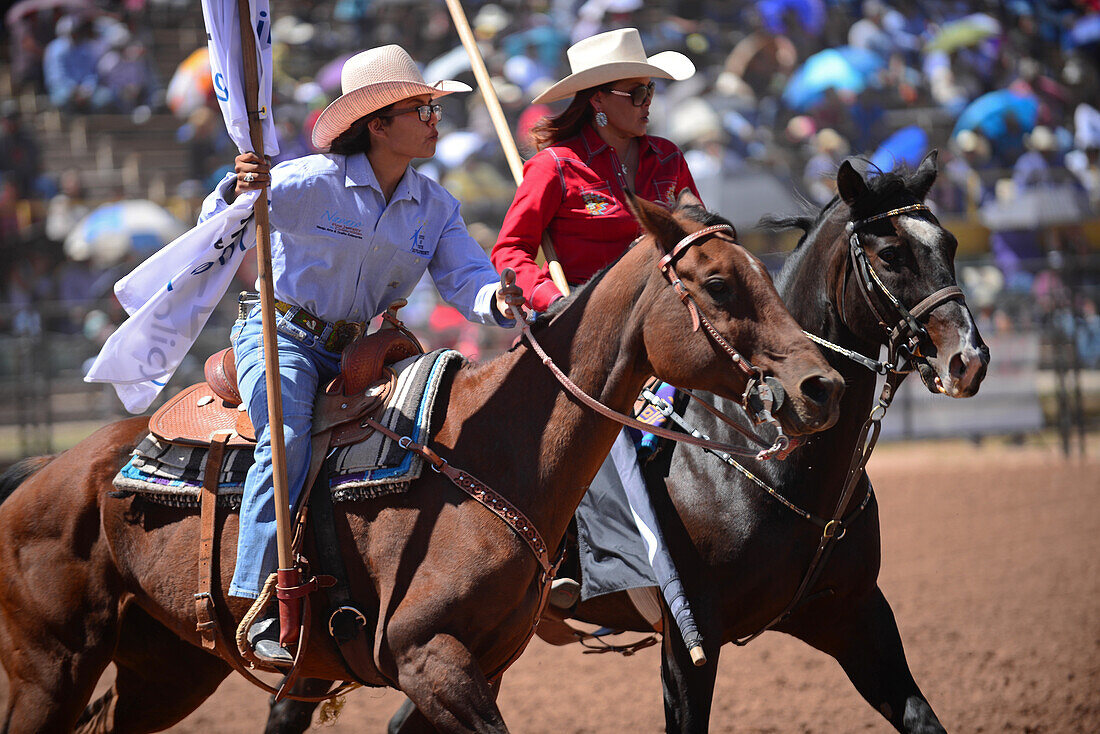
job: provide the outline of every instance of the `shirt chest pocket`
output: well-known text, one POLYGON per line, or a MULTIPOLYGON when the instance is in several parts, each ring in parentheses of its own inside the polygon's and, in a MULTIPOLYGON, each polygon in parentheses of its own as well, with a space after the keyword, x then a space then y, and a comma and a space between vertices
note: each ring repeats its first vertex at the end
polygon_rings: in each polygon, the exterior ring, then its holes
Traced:
POLYGON ((409 292, 424 274, 431 260, 431 256, 422 255, 403 249, 396 249, 387 269, 386 281, 384 285, 387 292, 409 292))
POLYGON ((582 186, 579 191, 578 198, 575 204, 576 211, 583 216, 596 217, 614 215, 622 212, 622 207, 618 201, 612 194, 609 184, 604 184, 582 186))
POLYGON ((652 201, 665 207, 670 210, 674 208, 676 203, 678 193, 676 189, 677 181, 672 179, 655 179, 653 183, 654 187, 654 197, 652 201))

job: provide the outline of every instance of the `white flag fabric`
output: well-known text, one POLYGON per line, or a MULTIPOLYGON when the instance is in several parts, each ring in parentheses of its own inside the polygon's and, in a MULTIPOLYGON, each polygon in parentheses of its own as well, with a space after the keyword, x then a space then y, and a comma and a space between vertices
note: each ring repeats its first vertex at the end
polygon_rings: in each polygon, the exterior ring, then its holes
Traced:
MULTIPOLYGON (((241 42, 238 21, 237 0, 201 0, 208 38, 209 58, 215 91, 230 136, 241 152, 251 151, 248 114, 248 108, 244 100, 244 85, 241 42)), ((279 151, 272 112, 272 74, 271 17, 268 0, 250 0, 251 20, 258 55, 259 111, 261 115, 265 152, 269 156, 277 155, 279 151)))
MULTIPOLYGON (((241 258, 239 253, 255 244, 254 226, 246 233, 259 192, 247 192, 222 211, 170 243, 114 285, 116 296, 130 317, 109 337, 84 379, 88 382, 111 383, 128 412, 143 413, 154 401, 186 355, 231 282, 241 258)), ((209 41, 210 59, 215 89, 229 133, 241 152, 251 150, 236 0, 202 0, 209 41)), ((279 152, 271 108, 271 19, 268 0, 250 0, 251 24, 256 41, 265 154, 271 156, 279 152)))
POLYGON ((132 413, 142 413, 153 402, 184 358, 231 282, 242 257, 241 252, 255 243, 253 208, 260 192, 250 191, 241 195, 227 208, 173 241, 115 284, 116 297, 130 316, 107 340, 85 378, 87 382, 112 382, 125 408, 132 413))

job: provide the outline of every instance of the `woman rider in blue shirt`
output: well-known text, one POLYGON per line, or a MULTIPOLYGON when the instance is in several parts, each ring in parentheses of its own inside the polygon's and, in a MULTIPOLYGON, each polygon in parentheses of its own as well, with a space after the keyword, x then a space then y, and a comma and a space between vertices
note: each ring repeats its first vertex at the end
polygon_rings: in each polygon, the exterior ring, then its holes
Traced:
MULTIPOLYGON (((235 170, 204 203, 202 220, 246 190, 269 187, 272 264, 275 299, 280 302, 277 330, 289 494, 292 505, 300 494, 310 460, 310 435, 314 400, 318 387, 338 374, 342 347, 333 336, 337 322, 366 322, 409 293, 427 269, 442 297, 472 321, 512 326, 509 308, 524 303, 519 286, 500 287, 500 278, 480 245, 469 235, 459 213, 459 202, 439 185, 410 167, 411 160, 433 156, 438 138, 436 123, 443 112, 435 100, 449 93, 471 91, 467 85, 450 80, 426 85, 411 57, 397 45, 363 51, 347 61, 342 70, 342 95, 325 109, 313 129, 313 144, 325 153, 283 162, 272 169, 253 152, 237 156, 235 170), (319 326, 320 336, 301 327, 302 322, 319 326)), ((241 510, 237 562, 229 595, 256 599, 266 578, 276 567, 276 525, 260 310, 258 306, 234 326, 233 342, 241 394, 256 431, 255 463, 247 473, 241 510)), ((258 656, 273 662, 292 662, 290 653, 278 645, 278 623, 274 614, 253 625, 252 644, 258 656)))

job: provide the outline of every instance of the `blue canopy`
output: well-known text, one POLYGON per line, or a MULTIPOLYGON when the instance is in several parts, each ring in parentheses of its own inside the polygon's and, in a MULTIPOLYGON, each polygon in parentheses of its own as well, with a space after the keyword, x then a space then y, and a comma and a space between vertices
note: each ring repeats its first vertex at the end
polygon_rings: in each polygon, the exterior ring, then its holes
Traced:
POLYGON ((876 167, 883 172, 889 172, 895 169, 901 163, 911 169, 916 168, 923 158, 928 149, 928 134, 921 128, 915 125, 901 128, 884 141, 875 152, 871 158, 872 167, 876 167))
POLYGON ((868 50, 847 46, 824 50, 807 58, 800 68, 791 76, 782 95, 783 101, 791 108, 797 110, 807 109, 820 100, 828 88, 858 92, 865 90, 868 81, 874 74, 885 66, 884 61, 875 53, 868 50))
POLYGON ((952 133, 953 137, 963 130, 972 130, 980 132, 990 139, 1004 138, 1011 135, 1020 135, 1033 129, 1037 119, 1039 103, 1036 97, 1028 94, 1022 94, 1006 89, 1002 89, 982 95, 969 104, 960 115, 952 133))

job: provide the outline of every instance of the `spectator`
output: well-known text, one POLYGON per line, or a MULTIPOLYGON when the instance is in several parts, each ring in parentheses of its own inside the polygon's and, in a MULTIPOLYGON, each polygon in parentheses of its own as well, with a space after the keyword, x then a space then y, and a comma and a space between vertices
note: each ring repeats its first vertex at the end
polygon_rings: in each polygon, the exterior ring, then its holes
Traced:
POLYGON ((17 198, 28 198, 34 194, 40 171, 40 158, 39 147, 33 135, 23 127, 17 103, 13 100, 5 100, 0 107, 0 173, 10 174, 10 179, 16 190, 17 198))
MULTIPOLYGON (((879 0, 865 0, 862 4, 862 11, 863 17, 851 25, 848 34, 848 45, 872 51, 886 59, 896 48, 890 32, 886 29, 885 24, 888 8, 879 0)), ((897 12, 889 9, 890 14, 897 12)))
POLYGON ((55 24, 49 11, 45 10, 32 10, 15 20, 9 29, 11 54, 11 76, 13 92, 17 94, 28 88, 36 92, 45 92, 42 64, 44 48, 54 36, 55 24))
POLYGON ((988 141, 979 133, 969 130, 962 130, 951 142, 949 151, 950 155, 943 167, 945 175, 944 182, 933 190, 941 205, 948 211, 976 215, 977 207, 984 203, 989 194, 989 187, 983 179, 983 172, 988 171, 990 160, 990 147, 988 141))
POLYGON ((17 211, 17 206, 21 198, 11 173, 0 172, 0 246, 11 246, 19 241, 20 232, 19 219, 17 211))
POLYGON ((159 106, 160 85, 150 63, 145 46, 137 41, 130 41, 118 49, 112 49, 103 55, 97 67, 98 72, 102 85, 111 93, 111 105, 119 112, 130 114, 143 107, 148 112, 159 106))
POLYGON ((210 187, 206 185, 211 175, 220 168, 226 155, 232 148, 232 143, 218 114, 209 107, 204 106, 196 109, 189 115, 188 121, 177 130, 176 139, 187 147, 187 178, 182 184, 184 195, 188 195, 198 182, 198 191, 204 191, 210 187))
POLYGON ((1056 134, 1047 126, 1037 126, 1029 135, 1025 136, 1027 151, 1021 155, 1014 166, 1012 180, 1018 193, 1067 182, 1071 180, 1060 167, 1060 154, 1056 134))
POLYGON ((1095 214, 1100 212, 1100 112, 1089 104, 1082 102, 1077 107, 1074 114, 1074 131, 1075 148, 1067 154, 1065 160, 1067 169, 1076 177, 1088 198, 1091 211, 1095 214))
POLYGON ((83 184, 79 169, 69 169, 61 174, 59 185, 60 191, 50 199, 47 210, 45 225, 46 238, 61 244, 75 227, 90 211, 90 207, 86 204, 83 184))
POLYGON ((820 206, 827 204, 836 194, 836 174, 840 164, 849 151, 848 142, 841 135, 831 128, 825 128, 818 131, 813 137, 814 155, 807 161, 803 176, 803 184, 811 201, 820 206))
POLYGON ((107 107, 111 98, 111 91, 102 86, 96 72, 97 64, 102 54, 101 46, 94 36, 94 25, 87 16, 69 16, 59 19, 57 26, 57 37, 47 45, 44 53, 43 68, 46 88, 51 104, 60 109, 71 111, 100 111, 107 107))

